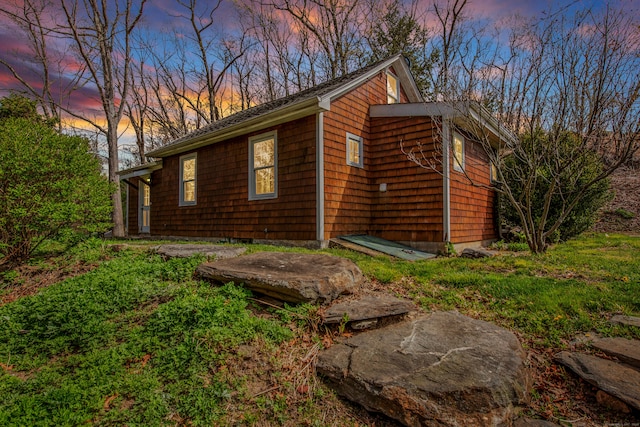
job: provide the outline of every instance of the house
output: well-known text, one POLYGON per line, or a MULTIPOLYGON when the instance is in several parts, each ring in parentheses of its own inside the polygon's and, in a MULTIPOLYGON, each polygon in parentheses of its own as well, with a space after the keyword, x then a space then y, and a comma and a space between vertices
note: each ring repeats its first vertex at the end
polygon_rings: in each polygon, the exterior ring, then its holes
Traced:
POLYGON ((422 250, 432 251, 443 249, 448 241, 457 246, 476 246, 497 239, 494 191, 490 187, 490 163, 480 145, 474 140, 470 120, 489 129, 496 140, 506 137, 494 120, 456 113, 456 109, 441 103, 424 103, 405 60, 398 55, 350 74, 287 97, 248 109, 220 120, 148 153, 154 161, 118 173, 127 184, 127 225, 129 235, 273 242, 319 247, 325 247, 330 239, 345 235, 365 234, 403 243, 422 250), (425 156, 436 160, 434 168, 424 168, 409 160, 400 148, 420 147, 425 156), (469 176, 477 185, 470 185, 469 176))

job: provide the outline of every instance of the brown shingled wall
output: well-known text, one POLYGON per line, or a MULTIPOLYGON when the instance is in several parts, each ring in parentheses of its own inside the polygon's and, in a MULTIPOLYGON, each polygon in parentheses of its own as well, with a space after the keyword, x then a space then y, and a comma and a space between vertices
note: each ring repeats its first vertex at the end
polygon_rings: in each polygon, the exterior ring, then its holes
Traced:
POLYGON ((296 240, 315 240, 315 194, 315 163, 316 119, 314 115, 253 134, 210 145, 197 150, 197 204, 193 206, 179 206, 179 155, 164 158, 162 170, 153 172, 151 194, 151 234, 169 236, 296 240), (252 136, 268 132, 277 128, 278 152, 278 197, 274 199, 248 201, 248 139, 252 136))

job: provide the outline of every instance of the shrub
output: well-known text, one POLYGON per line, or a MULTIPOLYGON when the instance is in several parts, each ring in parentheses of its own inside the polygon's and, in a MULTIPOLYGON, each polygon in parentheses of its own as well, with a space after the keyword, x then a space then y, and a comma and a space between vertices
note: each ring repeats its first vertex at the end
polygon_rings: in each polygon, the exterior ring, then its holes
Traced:
POLYGON ((88 143, 84 138, 61 134, 42 122, 13 117, 0 120, 0 268, 6 268, 26 260, 45 239, 57 236, 63 232, 102 232, 110 226, 111 203, 110 199, 111 189, 107 179, 102 176, 98 159, 90 153, 88 143))
MULTIPOLYGON (((569 212, 556 231, 547 237, 551 242, 565 241, 582 233, 594 225, 599 211, 613 197, 609 179, 596 180, 603 168, 601 161, 595 153, 589 152, 587 148, 581 147, 576 137, 565 131, 554 144, 555 150, 537 158, 534 170, 531 162, 527 163, 521 157, 511 156, 505 160, 504 176, 507 184, 513 194, 533 217, 534 222, 539 227, 543 220, 545 232, 569 210, 568 201, 578 198, 578 202, 569 212), (549 211, 544 218, 545 197, 553 185, 549 211), (534 185, 530 186, 522 186, 522 180, 528 175, 522 171, 527 171, 534 185), (566 162, 579 150, 580 162, 566 162), (595 179, 595 184, 587 185, 595 179)), ((507 224, 522 226, 521 219, 515 209, 506 198, 501 201, 502 217, 507 224)), ((534 147, 538 144, 547 144, 548 136, 541 131, 523 138, 523 144, 534 147)))

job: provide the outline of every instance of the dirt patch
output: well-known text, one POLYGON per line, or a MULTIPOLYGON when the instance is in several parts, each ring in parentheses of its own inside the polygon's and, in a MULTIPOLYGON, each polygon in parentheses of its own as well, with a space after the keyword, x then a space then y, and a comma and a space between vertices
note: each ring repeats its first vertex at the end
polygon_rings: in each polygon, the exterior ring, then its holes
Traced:
POLYGON ((73 264, 66 264, 62 267, 56 263, 54 259, 50 259, 42 262, 37 265, 22 265, 13 270, 15 273, 10 282, 0 282, 0 306, 9 303, 26 296, 34 295, 42 289, 62 281, 68 278, 74 277, 88 272, 97 267, 98 263, 91 263, 77 262, 73 264))
POLYGON ((594 230, 600 232, 618 232, 636 234, 640 233, 640 170, 628 167, 624 167, 617 170, 611 177, 611 187, 615 194, 614 199, 601 210, 601 217, 594 227, 594 230))

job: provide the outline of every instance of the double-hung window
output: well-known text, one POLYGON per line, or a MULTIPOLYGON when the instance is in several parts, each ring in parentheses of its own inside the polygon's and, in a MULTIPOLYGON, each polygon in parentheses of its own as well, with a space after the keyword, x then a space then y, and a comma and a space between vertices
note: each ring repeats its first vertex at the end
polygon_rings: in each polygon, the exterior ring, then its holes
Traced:
POLYGON ((350 133, 347 133, 346 138, 346 154, 347 156, 346 161, 348 165, 354 166, 362 168, 363 166, 363 138, 350 133))
POLYGON ((253 200, 277 198, 277 134, 275 131, 249 138, 249 199, 253 200))
POLYGON ((392 72, 387 72, 387 103, 390 104, 400 103, 400 95, 399 82, 396 76, 391 73, 392 72))
POLYGON ((191 154, 180 157, 180 177, 179 200, 179 205, 181 206, 196 205, 196 188, 197 166, 196 162, 197 158, 196 153, 191 154))
POLYGON ((457 132, 453 132, 453 142, 452 146, 453 150, 453 164, 454 170, 460 172, 464 172, 465 164, 465 144, 464 137, 457 132))

